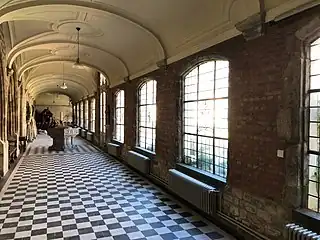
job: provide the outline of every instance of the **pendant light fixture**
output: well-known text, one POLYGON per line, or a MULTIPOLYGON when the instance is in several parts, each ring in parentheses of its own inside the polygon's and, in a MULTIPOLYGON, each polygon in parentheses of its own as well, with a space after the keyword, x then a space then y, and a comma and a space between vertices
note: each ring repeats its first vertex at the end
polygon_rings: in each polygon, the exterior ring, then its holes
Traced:
POLYGON ((73 64, 73 68, 82 69, 85 67, 80 63, 80 59, 79 44, 79 35, 80 27, 76 27, 77 33, 77 41, 78 53, 76 62, 73 64))
POLYGON ((61 87, 60 88, 65 90, 66 88, 67 90, 67 86, 65 82, 64 81, 64 63, 62 63, 62 77, 63 83, 61 87))

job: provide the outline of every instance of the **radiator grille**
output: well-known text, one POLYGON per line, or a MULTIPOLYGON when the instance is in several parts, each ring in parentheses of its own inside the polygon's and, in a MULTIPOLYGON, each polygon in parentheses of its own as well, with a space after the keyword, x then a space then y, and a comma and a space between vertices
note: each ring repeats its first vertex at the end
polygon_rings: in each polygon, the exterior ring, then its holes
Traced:
POLYGON ((127 155, 127 160, 128 164, 135 168, 136 169, 143 173, 148 174, 150 173, 150 159, 147 157, 138 153, 133 151, 129 151, 127 155))
POLYGON ((215 188, 203 183, 180 172, 174 169, 169 169, 169 186, 171 190, 188 202, 207 213, 211 215, 215 213, 217 208, 218 200, 217 202, 219 192, 215 188))
POLYGON ((301 226, 294 223, 290 223, 285 226, 285 230, 284 237, 285 235, 285 240, 320 240, 320 235, 305 228, 304 228, 301 226))

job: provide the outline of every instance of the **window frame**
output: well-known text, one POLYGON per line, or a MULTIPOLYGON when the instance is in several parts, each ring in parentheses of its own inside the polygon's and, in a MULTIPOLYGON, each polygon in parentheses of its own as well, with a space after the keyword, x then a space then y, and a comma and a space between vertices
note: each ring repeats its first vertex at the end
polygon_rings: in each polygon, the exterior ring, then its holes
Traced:
POLYGON ((89 130, 89 100, 87 99, 85 100, 84 101, 84 129, 89 130))
POLYGON ((90 130, 91 132, 95 132, 95 128, 96 112, 96 101, 95 97, 94 97, 90 99, 90 106, 91 110, 90 115, 90 130))
POLYGON ((106 134, 106 98, 107 96, 105 91, 101 91, 100 96, 99 111, 100 109, 100 133, 106 134))
POLYGON ((80 103, 80 127, 83 128, 84 128, 84 122, 85 124, 84 115, 84 103, 82 100, 80 103))
MULTIPOLYGON (((320 46, 320 36, 318 36, 311 41, 307 43, 307 52, 306 50, 307 58, 307 63, 305 67, 306 73, 306 81, 304 82, 305 92, 305 96, 304 101, 306 112, 305 110, 306 117, 305 115, 306 122, 303 135, 306 139, 303 141, 306 142, 306 159, 303 161, 307 161, 308 175, 304 177, 307 181, 307 185, 305 193, 306 200, 305 202, 305 206, 308 210, 313 212, 316 214, 320 214, 320 155, 320 151, 310 150, 310 138, 318 139, 318 144, 319 146, 320 136, 314 137, 316 136, 310 136, 311 127, 311 123, 320 123, 320 121, 312 121, 310 118, 311 113, 311 109, 320 109, 320 104, 319 107, 311 105, 311 94, 315 93, 320 95, 320 86, 316 88, 311 88, 311 78, 315 76, 320 79, 320 72, 314 75, 311 74, 312 61, 318 61, 320 66, 320 53, 318 58, 315 60, 311 60, 311 50, 313 46, 320 46), (319 175, 316 175, 317 179, 315 181, 310 179, 310 167, 315 167, 319 175), (309 195, 317 200, 317 210, 312 209, 309 205, 309 195), (314 182, 316 186, 318 192, 317 196, 309 193, 310 189, 310 182, 314 182), (317 156, 316 165, 310 165, 310 155, 317 156), (318 43, 314 45, 315 41, 318 43)), ((317 135, 319 135, 320 130, 318 125, 318 131, 317 135)))
MULTIPOLYGON (((137 126, 136 142, 137 148, 138 148, 151 153, 154 154, 156 153, 156 147, 157 127, 157 81, 153 79, 147 79, 140 84, 137 90, 137 116, 136 120, 137 126), (147 148, 146 149, 147 141, 147 135, 145 131, 145 138, 144 146, 140 146, 141 141, 140 140, 140 128, 142 127, 140 121, 140 107, 142 106, 146 106, 146 113, 148 110, 147 106, 151 106, 149 105, 154 105, 156 108, 156 115, 155 126, 151 128, 149 127, 143 127, 143 128, 147 129, 151 129, 155 132, 153 133, 152 131, 152 145, 151 143, 152 148, 151 150, 147 148), (140 104, 141 100, 141 91, 144 86, 147 86, 148 82, 149 83, 153 81, 155 92, 152 93, 155 94, 155 103, 153 104, 148 104, 146 98, 146 103, 143 105, 140 104)), ((148 93, 146 90, 146 95, 147 97, 148 93)))
MULTIPOLYGON (((228 138, 217 137, 214 135, 211 137, 203 135, 203 137, 213 138, 213 149, 212 153, 213 157, 213 164, 212 162, 213 171, 211 172, 199 168, 199 158, 196 159, 197 166, 195 167, 185 161, 185 151, 184 153, 185 145, 185 84, 185 80, 188 75, 194 70, 204 64, 211 62, 215 62, 215 68, 214 73, 216 76, 216 61, 227 61, 229 64, 229 60, 225 58, 213 56, 208 57, 204 57, 196 62, 191 63, 187 70, 181 74, 180 96, 180 117, 181 121, 179 127, 181 130, 179 145, 180 150, 179 153, 181 165, 184 168, 192 169, 203 177, 208 179, 212 178, 220 182, 225 183, 227 179, 229 171, 229 163, 230 155, 229 157, 230 147, 229 125, 230 103, 230 98, 229 94, 230 86, 230 64, 228 67, 228 93, 227 97, 217 98, 212 98, 213 104, 215 104, 215 101, 222 99, 226 99, 228 104, 228 128, 227 126, 228 134, 228 138), (216 174, 215 169, 216 162, 214 152, 215 145, 214 141, 217 139, 227 140, 227 157, 226 155, 227 163, 225 168, 226 174, 223 176, 216 174)), ((189 102, 196 102, 203 101, 207 99, 198 99, 199 91, 198 89, 197 94, 197 100, 191 101, 189 102)), ((198 134, 198 129, 197 134, 193 135, 197 137, 197 151, 196 149, 198 157, 198 138, 202 136, 198 134)), ((197 84, 199 87, 199 70, 198 68, 197 84)), ((215 122, 213 119, 213 130, 215 127, 215 122)), ((218 80, 215 77, 214 81, 218 80)), ((214 86, 213 91, 216 90, 214 86)), ((197 113, 199 108, 197 106, 197 113)), ((214 113, 214 107, 213 109, 213 115, 214 113)), ((197 127, 198 125, 198 119, 197 121, 197 127)))
MULTIPOLYGON (((115 98, 114 105, 114 112, 115 114, 114 123, 113 140, 123 143, 124 141, 124 127, 125 105, 125 92, 122 88, 121 90, 118 90, 114 95, 114 100, 115 98), (117 112, 118 109, 122 110, 123 118, 122 116, 123 122, 124 123, 119 123, 117 122, 118 116, 117 112), (123 103, 123 105, 117 106, 117 99, 119 96, 123 98, 123 99, 120 100, 120 103, 123 103), (117 126, 122 126, 122 132, 121 130, 119 137, 118 135, 117 126)), ((121 120, 121 117, 120 118, 121 120)))

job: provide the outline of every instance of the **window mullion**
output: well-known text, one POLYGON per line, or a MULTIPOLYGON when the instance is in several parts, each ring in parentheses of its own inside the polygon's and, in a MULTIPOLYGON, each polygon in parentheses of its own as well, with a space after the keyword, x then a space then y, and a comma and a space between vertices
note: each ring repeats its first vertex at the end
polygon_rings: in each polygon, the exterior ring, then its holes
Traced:
POLYGON ((197 115, 197 122, 196 120, 197 124, 196 129, 197 134, 196 141, 196 164, 198 169, 199 167, 199 146, 198 148, 199 142, 199 65, 197 68, 197 106, 196 110, 197 114, 196 117, 197 115))
POLYGON ((213 174, 215 174, 215 168, 216 164, 215 155, 215 119, 216 121, 215 116, 216 118, 215 113, 215 106, 216 102, 215 99, 216 95, 215 97, 216 81, 216 60, 214 63, 214 73, 213 73, 214 75, 213 86, 214 84, 213 89, 213 121, 212 119, 213 123, 213 147, 212 145, 213 151, 213 160, 212 158, 213 164, 212 162, 213 166, 213 170, 212 168, 213 174))

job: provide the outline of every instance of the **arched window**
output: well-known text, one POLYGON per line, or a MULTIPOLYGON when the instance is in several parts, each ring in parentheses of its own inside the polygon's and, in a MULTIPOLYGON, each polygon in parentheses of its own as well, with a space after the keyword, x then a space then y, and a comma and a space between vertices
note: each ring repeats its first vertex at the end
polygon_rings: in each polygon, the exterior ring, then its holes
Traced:
POLYGON ((103 91, 100 95, 100 132, 105 133, 106 131, 106 93, 104 92, 103 91))
POLYGON ((138 146, 151 151, 155 152, 156 127, 156 81, 152 80, 149 80, 142 85, 139 90, 138 94, 138 146))
POLYGON ((100 77, 100 86, 107 84, 106 83, 106 78, 103 74, 99 73, 100 77))
POLYGON ((124 142, 124 112, 125 108, 124 97, 124 90, 119 90, 115 95, 115 125, 114 138, 119 141, 122 142, 124 142))
POLYGON ((80 103, 80 118, 81 120, 80 125, 83 129, 84 127, 84 104, 82 100, 80 103))
POLYGON ((89 130, 89 104, 88 100, 85 100, 84 104, 85 116, 85 124, 84 128, 87 130, 89 130))
POLYGON ((75 124, 77 124, 77 104, 74 104, 73 107, 73 119, 74 117, 73 122, 75 124))
POLYGON ((310 51, 310 83, 308 88, 309 110, 309 119, 308 126, 309 124, 308 151, 309 166, 308 197, 308 208, 315 211, 319 213, 320 211, 320 38, 319 38, 311 44, 310 51))
POLYGON ((95 107, 95 98, 92 98, 90 104, 91 104, 90 109, 91 107, 91 117, 90 119, 91 123, 90 125, 91 129, 89 129, 93 132, 95 132, 95 120, 96 116, 95 107))
POLYGON ((218 60, 204 63, 196 67, 184 77, 183 86, 183 147, 183 159, 184 163, 219 176, 225 178, 227 174, 228 148, 228 91, 229 65, 228 61, 218 60))
POLYGON ((80 126, 80 104, 78 101, 77 106, 77 125, 80 126))

